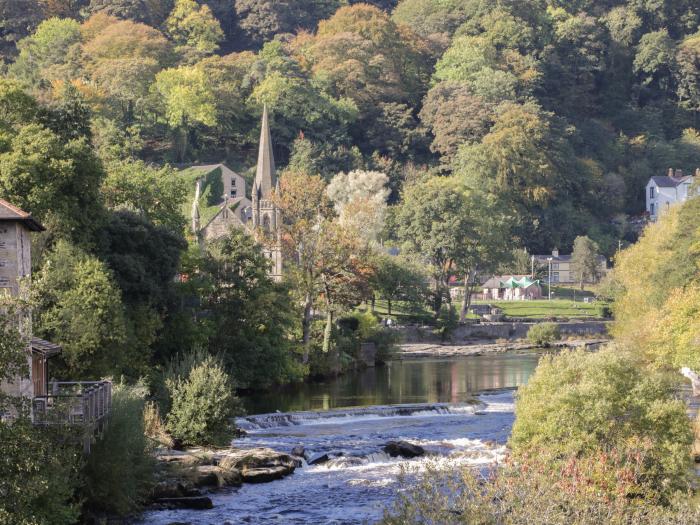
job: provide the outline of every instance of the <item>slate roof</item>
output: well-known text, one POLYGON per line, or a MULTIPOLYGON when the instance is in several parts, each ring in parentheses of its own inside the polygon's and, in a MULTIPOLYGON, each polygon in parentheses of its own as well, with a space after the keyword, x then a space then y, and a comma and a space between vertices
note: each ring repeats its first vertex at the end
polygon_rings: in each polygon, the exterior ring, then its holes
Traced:
POLYGON ((267 107, 265 104, 262 119, 258 160, 256 172, 256 176, 253 188, 253 197, 257 196, 258 199, 267 199, 275 185, 273 180, 275 175, 275 166, 271 135, 269 127, 268 112, 267 107))
POLYGON ((28 228, 33 231, 43 231, 46 229, 28 213, 0 198, 0 221, 18 221, 23 223, 28 228))
POLYGON ((674 188, 685 182, 692 181, 693 177, 691 176, 686 176, 679 178, 672 177, 666 176, 652 176, 651 179, 659 187, 667 187, 674 188))

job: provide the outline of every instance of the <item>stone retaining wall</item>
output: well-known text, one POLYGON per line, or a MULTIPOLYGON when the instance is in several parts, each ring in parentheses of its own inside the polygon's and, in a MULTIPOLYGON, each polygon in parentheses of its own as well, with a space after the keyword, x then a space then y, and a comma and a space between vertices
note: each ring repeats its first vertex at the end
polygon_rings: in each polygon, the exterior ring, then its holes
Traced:
MULTIPOLYGON (((471 339, 504 339, 513 340, 525 338, 530 327, 536 324, 536 322, 483 322, 485 323, 460 325, 450 333, 447 339, 451 342, 456 343, 464 342, 471 339)), ((592 320, 588 321, 576 321, 556 322, 563 336, 594 337, 607 336, 607 331, 610 321, 592 320)), ((407 326, 397 328, 401 333, 403 342, 429 342, 442 340, 440 335, 433 327, 425 326, 407 326)))

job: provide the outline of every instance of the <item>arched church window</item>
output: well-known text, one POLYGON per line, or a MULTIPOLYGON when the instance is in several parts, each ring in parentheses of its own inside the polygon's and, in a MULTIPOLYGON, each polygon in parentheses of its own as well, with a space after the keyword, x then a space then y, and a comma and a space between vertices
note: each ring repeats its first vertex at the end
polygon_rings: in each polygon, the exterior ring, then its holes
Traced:
POLYGON ((263 227, 266 232, 270 232, 271 227, 270 224, 270 220, 269 215, 265 215, 263 219, 263 227))

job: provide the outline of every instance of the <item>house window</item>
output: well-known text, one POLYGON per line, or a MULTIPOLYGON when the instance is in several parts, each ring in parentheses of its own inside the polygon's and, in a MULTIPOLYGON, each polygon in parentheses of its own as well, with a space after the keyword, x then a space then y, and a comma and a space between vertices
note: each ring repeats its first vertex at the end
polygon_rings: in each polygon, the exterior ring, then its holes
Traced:
POLYGON ((655 187, 653 186, 649 188, 649 197, 650 199, 654 199, 656 195, 655 194, 655 187))
POLYGON ((10 279, 6 277, 0 277, 0 288, 5 287, 9 287, 10 285, 10 279))
POLYGON ((3 268, 7 266, 9 262, 8 260, 4 259, 0 259, 0 268, 3 268))
POLYGON ((237 195, 236 183, 236 179, 232 177, 231 182, 231 192, 230 190, 231 197, 236 197, 237 195))
POLYGON ((552 281, 555 282, 559 282, 559 272, 552 272, 552 281))
POLYGON ((3 240, 0 240, 0 248, 6 248, 7 244, 7 241, 3 240))
POLYGON ((552 269, 555 270, 559 270, 559 263, 552 263, 552 269))
POLYGON ((650 203, 650 215, 655 215, 655 205, 654 203, 650 203))

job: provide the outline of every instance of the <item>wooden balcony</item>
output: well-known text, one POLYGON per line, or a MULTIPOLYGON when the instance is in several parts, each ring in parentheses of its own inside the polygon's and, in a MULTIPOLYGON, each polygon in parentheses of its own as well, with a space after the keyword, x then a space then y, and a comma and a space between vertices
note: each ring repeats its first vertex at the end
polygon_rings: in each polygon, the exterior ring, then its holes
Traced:
POLYGON ((35 396, 32 401, 33 423, 39 425, 66 424, 80 426, 93 431, 101 431, 105 424, 111 411, 112 393, 112 383, 108 381, 97 381, 93 382, 57 382, 49 383, 49 394, 45 395, 35 396))

